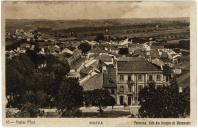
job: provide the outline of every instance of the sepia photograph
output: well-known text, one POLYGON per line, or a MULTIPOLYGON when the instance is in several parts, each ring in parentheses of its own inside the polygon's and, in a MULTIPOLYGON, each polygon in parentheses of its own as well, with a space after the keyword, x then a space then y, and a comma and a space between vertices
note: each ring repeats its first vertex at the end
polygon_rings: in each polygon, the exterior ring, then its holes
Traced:
MULTIPOLYGON (((2 44, 4 56, 3 64, 4 66, 3 107, 4 119, 5 125, 28 125, 32 120, 25 121, 22 119, 43 119, 50 124, 53 124, 47 119, 54 119, 54 121, 61 119, 66 119, 64 124, 67 124, 67 119, 95 119, 84 125, 89 126, 107 125, 101 119, 119 119, 120 123, 124 119, 133 120, 133 122, 126 126, 132 126, 132 124, 148 126, 148 122, 144 122, 144 118, 151 119, 187 119, 187 122, 177 121, 171 124, 179 126, 191 125, 190 119, 197 116, 191 114, 196 112, 196 97, 192 99, 192 95, 196 96, 196 66, 192 68, 192 59, 196 59, 196 55, 192 58, 196 51, 193 51, 191 47, 196 46, 196 41, 193 35, 197 33, 192 29, 192 24, 196 25, 192 19, 193 2, 160 2, 138 1, 128 1, 122 2, 108 1, 85 1, 72 2, 70 1, 11 1, 3 1, 2 4, 2 44), (12 122, 8 119, 17 119, 12 122), (134 118, 139 120, 134 122, 134 118)), ((160 121, 161 125, 168 125, 167 121, 163 123, 160 121)))

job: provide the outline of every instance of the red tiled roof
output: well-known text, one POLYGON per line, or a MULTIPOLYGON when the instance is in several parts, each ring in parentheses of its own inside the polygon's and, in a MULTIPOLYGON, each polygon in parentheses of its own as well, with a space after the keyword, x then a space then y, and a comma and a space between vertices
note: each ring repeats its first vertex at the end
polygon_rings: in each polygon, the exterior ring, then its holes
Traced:
POLYGON ((103 62, 112 62, 112 56, 106 55, 107 54, 104 54, 100 55, 100 60, 103 62))
POLYGON ((131 72, 141 72, 156 71, 161 71, 160 67, 157 66, 147 61, 142 58, 136 57, 122 57, 124 58, 120 58, 117 63, 118 69, 118 73, 131 72))
POLYGON ((107 53, 107 51, 101 48, 98 47, 96 48, 91 49, 90 53, 107 53))
POLYGON ((156 49, 152 49, 150 52, 150 56, 152 57, 159 58, 160 56, 157 50, 156 49))
POLYGON ((86 90, 91 90, 98 89, 102 88, 103 81, 102 78, 103 80, 102 74, 98 74, 94 76, 88 80, 84 83, 82 85, 83 89, 86 90))

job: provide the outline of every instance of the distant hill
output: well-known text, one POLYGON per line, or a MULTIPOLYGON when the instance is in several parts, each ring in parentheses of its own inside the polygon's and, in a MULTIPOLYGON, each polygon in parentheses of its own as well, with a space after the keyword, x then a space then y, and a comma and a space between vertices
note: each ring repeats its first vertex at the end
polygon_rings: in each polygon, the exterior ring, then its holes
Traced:
POLYGON ((38 20, 20 19, 6 19, 6 31, 13 32, 17 29, 32 30, 39 28, 49 29, 56 30, 74 28, 93 27, 107 27, 115 26, 113 27, 120 26, 128 26, 142 24, 154 24, 158 23, 162 24, 173 23, 178 23, 182 24, 185 23, 189 23, 190 18, 144 18, 133 18, 131 19, 113 19, 95 20, 38 20))

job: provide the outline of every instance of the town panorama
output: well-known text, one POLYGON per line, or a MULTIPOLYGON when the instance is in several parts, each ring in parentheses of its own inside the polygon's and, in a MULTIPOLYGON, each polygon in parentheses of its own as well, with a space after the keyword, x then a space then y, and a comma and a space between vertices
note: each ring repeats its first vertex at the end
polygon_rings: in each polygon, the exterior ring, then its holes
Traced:
POLYGON ((6 19, 5 24, 5 37, 6 67, 6 117, 26 117, 56 117, 103 118, 114 118, 118 117, 135 118, 143 118, 147 117, 154 118, 168 118, 189 117, 190 113, 190 23, 189 18, 134 18, 87 20, 41 20, 19 19, 6 19))

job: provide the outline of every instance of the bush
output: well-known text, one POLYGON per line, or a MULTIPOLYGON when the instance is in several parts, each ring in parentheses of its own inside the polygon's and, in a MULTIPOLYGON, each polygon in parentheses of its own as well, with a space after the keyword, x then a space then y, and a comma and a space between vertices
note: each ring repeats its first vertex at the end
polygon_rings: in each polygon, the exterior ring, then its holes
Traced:
POLYGON ((129 54, 128 48, 120 48, 119 50, 119 54, 124 55, 125 55, 129 54))
POLYGON ((105 40, 104 34, 100 33, 96 36, 95 41, 101 41, 105 40))
POLYGON ((6 110, 6 118, 13 118, 17 117, 17 114, 8 110, 7 112, 6 110))
POLYGON ((21 110, 16 114, 20 117, 24 117, 29 118, 38 117, 40 115, 40 111, 38 107, 37 105, 36 107, 36 105, 29 102, 27 103, 26 103, 23 105, 22 106, 21 110))
POLYGON ((179 93, 179 88, 174 78, 171 82, 171 85, 167 86, 162 86, 156 87, 155 83, 154 85, 153 83, 148 86, 147 86, 140 91, 139 96, 138 98, 140 102, 140 106, 139 113, 141 117, 157 118, 175 118, 182 117, 186 114, 189 114, 188 109, 189 111, 190 103, 190 97, 189 92, 186 91, 186 93, 179 93))
POLYGON ((78 48, 83 52, 81 53, 85 53, 84 54, 88 52, 91 48, 91 45, 90 44, 85 42, 86 43, 81 43, 78 48))
POLYGON ((81 117, 82 115, 82 111, 76 108, 72 108, 74 109, 64 111, 61 116, 64 117, 81 117))

